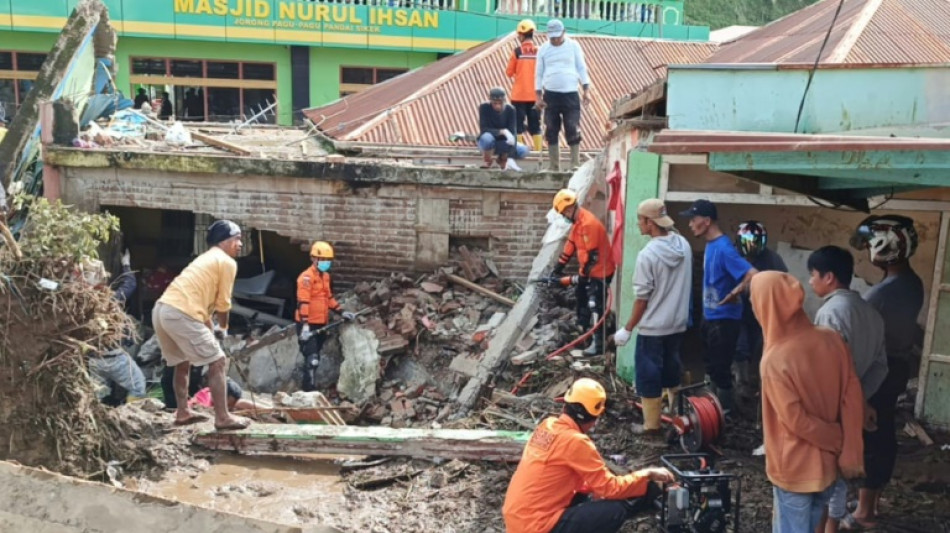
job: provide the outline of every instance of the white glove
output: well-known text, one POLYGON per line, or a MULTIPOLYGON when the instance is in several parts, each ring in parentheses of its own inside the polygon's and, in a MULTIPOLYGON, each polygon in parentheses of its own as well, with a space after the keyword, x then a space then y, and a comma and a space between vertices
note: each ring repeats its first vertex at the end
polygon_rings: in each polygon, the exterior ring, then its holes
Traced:
POLYGON ((614 341, 617 346, 623 346, 630 340, 632 333, 624 328, 620 328, 614 335, 614 341))
POLYGON ((514 144, 515 140, 514 136, 513 135, 509 130, 505 129, 504 129, 502 130, 501 131, 502 135, 506 138, 509 144, 514 144))
POLYGON ((302 329, 300 333, 299 338, 301 342, 306 342, 312 335, 309 324, 305 324, 302 329))
POLYGON ((121 258, 121 265, 124 267, 130 267, 130 252, 127 248, 123 254, 121 258))
POLYGON ((348 311, 344 311, 341 313, 344 320, 351 321, 355 319, 356 317, 355 313, 348 311))

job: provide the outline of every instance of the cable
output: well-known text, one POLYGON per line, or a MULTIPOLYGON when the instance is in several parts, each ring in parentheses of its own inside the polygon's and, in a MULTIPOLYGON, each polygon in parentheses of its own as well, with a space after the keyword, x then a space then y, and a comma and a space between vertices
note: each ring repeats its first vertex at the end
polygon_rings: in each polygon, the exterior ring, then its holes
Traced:
POLYGON ((820 63, 822 54, 833 30, 838 17, 844 4, 844 0, 839 0, 839 3, 815 60, 814 64, 810 70, 807 82, 800 102, 793 133, 798 133, 800 122, 802 115, 805 102, 815 73, 820 63))

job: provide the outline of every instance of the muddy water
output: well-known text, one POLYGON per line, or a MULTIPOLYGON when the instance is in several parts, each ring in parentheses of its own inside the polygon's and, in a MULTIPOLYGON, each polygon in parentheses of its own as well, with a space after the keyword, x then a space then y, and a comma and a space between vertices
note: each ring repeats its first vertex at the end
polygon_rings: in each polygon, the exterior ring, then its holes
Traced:
POLYGON ((285 524, 304 524, 313 522, 320 510, 343 508, 343 484, 338 474, 339 468, 326 458, 296 458, 234 455, 230 456, 218 456, 208 470, 198 474, 188 473, 170 473, 160 482, 140 482, 138 490, 155 495, 218 510, 285 524))

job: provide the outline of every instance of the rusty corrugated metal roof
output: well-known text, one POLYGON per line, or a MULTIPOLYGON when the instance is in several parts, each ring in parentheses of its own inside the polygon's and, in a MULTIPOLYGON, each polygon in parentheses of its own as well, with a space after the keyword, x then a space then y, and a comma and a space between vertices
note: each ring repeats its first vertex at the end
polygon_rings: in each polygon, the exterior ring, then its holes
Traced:
MULTIPOLYGON (((822 53, 821 63, 880 64, 929 64, 950 62, 950 3, 946 0, 843 0, 840 12, 822 53)), ((729 64, 741 63, 798 64, 814 62, 831 25, 841 0, 823 0, 771 23, 721 47, 704 62, 708 63, 729 64)))
MULTIPOLYGON (((337 139, 379 144, 430 146, 452 146, 447 137, 458 130, 477 134, 477 106, 487 99, 488 89, 495 86, 511 87, 504 71, 513 46, 513 37, 508 36, 426 66, 342 100, 304 112, 327 133, 337 139)), ((714 44, 600 36, 574 35, 585 53, 592 82, 592 104, 584 109, 582 121, 582 150, 600 150, 603 145, 603 138, 608 129, 609 115, 613 102, 665 77, 667 64, 688 64, 702 62, 715 48, 714 44)))

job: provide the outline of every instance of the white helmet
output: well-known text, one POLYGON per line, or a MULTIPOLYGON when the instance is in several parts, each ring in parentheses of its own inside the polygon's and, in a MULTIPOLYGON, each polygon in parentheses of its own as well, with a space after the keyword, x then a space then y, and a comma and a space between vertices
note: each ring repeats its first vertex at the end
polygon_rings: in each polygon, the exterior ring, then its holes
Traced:
POLYGON ((871 262, 878 266, 886 266, 908 260, 916 251, 919 239, 912 219, 898 215, 870 216, 860 223, 849 243, 858 250, 868 249, 871 262))

